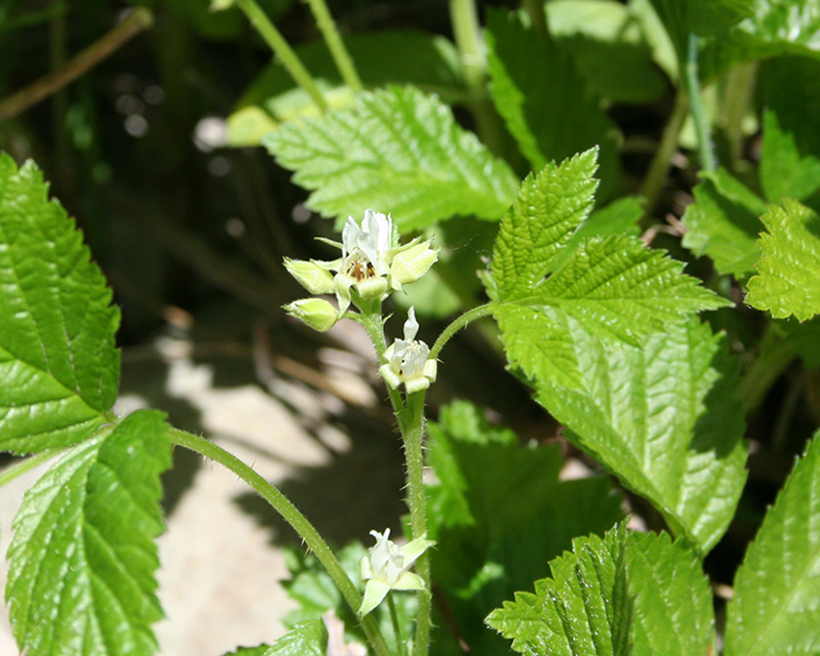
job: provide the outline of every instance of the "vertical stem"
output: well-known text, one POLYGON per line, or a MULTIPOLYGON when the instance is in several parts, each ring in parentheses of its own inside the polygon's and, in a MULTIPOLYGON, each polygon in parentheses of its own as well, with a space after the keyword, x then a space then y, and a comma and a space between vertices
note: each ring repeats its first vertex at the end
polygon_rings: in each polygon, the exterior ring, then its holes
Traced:
POLYGON ((474 0, 450 0, 450 12, 455 40, 463 63, 470 96, 470 104, 477 121, 478 132, 482 140, 494 154, 501 154, 503 139, 500 123, 485 89, 486 63, 485 48, 481 35, 477 11, 474 0))
MULTIPOLYGON (((354 613, 357 614, 362 602, 361 596, 333 552, 315 528, 305 517, 282 493, 246 464, 232 454, 204 438, 176 429, 170 429, 168 435, 172 442, 196 452, 223 465, 247 483, 269 503, 296 531, 326 569, 354 613)), ((372 613, 361 620, 367 638, 378 656, 391 656, 390 651, 372 613)))
POLYGON ((534 29, 542 34, 549 35, 549 27, 546 13, 545 0, 523 0, 522 4, 528 15, 534 29))
POLYGON ((387 599, 389 610, 397 645, 397 649, 396 652, 397 656, 405 656, 406 652, 403 636, 394 598, 392 591, 387 594, 387 599))
POLYGON ((689 103, 698 139, 701 169, 708 171, 716 170, 717 164, 712 143, 709 125, 702 99, 697 61, 699 44, 699 39, 693 32, 689 36, 685 79, 689 98, 689 103))
MULTIPOLYGON (((426 508, 426 499, 423 480, 424 403, 426 392, 422 391, 408 396, 406 417, 400 423, 404 445, 408 482, 408 504, 410 508, 412 538, 419 538, 427 533, 426 508)), ((425 551, 415 563, 415 572, 424 580, 425 590, 419 593, 415 635, 413 651, 415 656, 426 656, 429 648, 431 617, 430 568, 429 554, 425 551)))
POLYGON ((720 105, 719 123, 726 135, 729 146, 733 166, 740 158, 742 154, 743 136, 743 120, 749 111, 750 105, 753 101, 759 63, 755 61, 736 65, 726 76, 726 81, 720 105))
POLYGON ((321 32, 330 51, 336 65, 344 81, 354 94, 362 90, 363 86, 357 71, 341 38, 335 23, 324 0, 307 0, 321 32))
POLYGON ((687 96, 682 88, 677 91, 674 109, 664 130, 660 144, 651 163, 645 179, 641 188, 641 195, 645 200, 645 216, 651 215, 663 188, 671 160, 677 150, 680 131, 688 108, 687 96))
POLYGON ((255 0, 236 0, 236 3, 245 14, 282 63, 290 75, 296 82, 312 99, 319 109, 323 112, 327 110, 327 104, 309 72, 275 26, 259 6, 255 0))

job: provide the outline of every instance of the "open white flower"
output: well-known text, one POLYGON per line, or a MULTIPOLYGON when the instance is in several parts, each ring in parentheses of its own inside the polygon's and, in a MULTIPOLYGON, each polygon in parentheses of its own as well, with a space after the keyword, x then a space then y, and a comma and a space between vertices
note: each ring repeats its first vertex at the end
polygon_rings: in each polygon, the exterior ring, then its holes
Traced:
POLYGON ((415 340, 419 327, 413 306, 408 311, 408 318, 403 327, 404 339, 395 339, 393 343, 384 353, 387 363, 381 366, 379 370, 386 383, 395 389, 403 383, 407 392, 412 393, 427 389, 431 382, 435 381, 437 374, 437 361, 429 357, 430 350, 426 342, 415 340))
POLYGON ((342 243, 324 241, 342 249, 342 257, 331 261, 302 261, 286 259, 285 266, 294 278, 313 294, 335 293, 339 305, 338 316, 342 317, 353 300, 351 289, 355 290, 361 298, 371 301, 385 299, 392 290, 402 290, 402 285, 417 281, 438 258, 438 249, 430 249, 430 241, 417 238, 404 245, 399 245, 391 216, 369 209, 365 211, 361 225, 349 216, 342 233, 342 243))
POLYGON ((374 530, 369 533, 376 538, 376 543, 360 561, 362 579, 367 581, 362 605, 358 614, 363 617, 373 610, 386 596, 390 590, 425 590, 424 582, 420 577, 409 570, 421 554, 436 543, 422 536, 401 547, 389 540, 390 529, 386 529, 383 535, 374 530))

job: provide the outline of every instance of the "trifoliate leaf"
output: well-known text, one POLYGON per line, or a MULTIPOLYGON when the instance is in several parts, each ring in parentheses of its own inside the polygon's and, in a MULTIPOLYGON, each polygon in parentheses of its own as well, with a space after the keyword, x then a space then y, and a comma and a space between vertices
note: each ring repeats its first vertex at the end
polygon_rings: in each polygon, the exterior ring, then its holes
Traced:
MULTIPOLYGON (((617 179, 617 130, 607 117, 599 101, 588 92, 586 83, 567 54, 545 35, 524 26, 520 14, 503 10, 487 12, 488 69, 492 80, 491 90, 495 104, 534 172, 540 172, 549 160, 559 161, 592 147, 600 147, 601 180, 610 187, 617 179)), ((608 188, 601 191, 605 197, 610 193, 608 188)))
POLYGON ((820 571, 817 566, 820 556, 820 530, 817 519, 820 515, 820 435, 815 434, 804 455, 795 466, 773 507, 769 509, 757 536, 750 546, 735 579, 734 596, 727 610, 727 624, 724 653, 728 656, 777 656, 784 654, 807 656, 817 653, 820 642, 820 571))
POLYGON ((687 230, 682 243, 697 255, 707 255, 712 259, 718 272, 733 275, 740 280, 745 279, 754 272, 753 266, 759 257, 759 248, 754 244, 763 227, 758 217, 766 211, 765 202, 724 169, 701 173, 701 181, 694 189, 695 202, 688 206, 682 221, 687 230))
POLYGON ((590 149, 557 165, 549 162, 537 176, 529 175, 521 185, 514 203, 505 214, 494 248, 488 292, 493 300, 500 302, 522 298, 530 294, 531 289, 551 270, 551 266, 561 250, 569 243, 573 233, 592 210, 597 183, 593 176, 597 168, 597 149, 590 149))
POLYGON ((578 538, 573 541, 573 551, 555 559, 551 564, 552 578, 535 581, 535 593, 517 592, 513 602, 507 601, 487 617, 487 624, 513 641, 512 648, 522 654, 574 656, 624 656, 629 653, 629 634, 633 603, 627 588, 625 555, 627 534, 625 524, 621 524, 602 539, 596 536, 578 538))
POLYGON ((32 162, 18 169, 9 155, 0 153, 0 283, 3 289, 0 299, 0 413, 2 417, 0 449, 22 454, 75 444, 89 436, 105 422, 104 415, 114 404, 119 380, 119 353, 115 346, 114 338, 120 314, 111 304, 111 294, 98 267, 90 261, 90 255, 80 233, 57 201, 47 201, 47 187, 39 170, 32 162))
POLYGON ((436 475, 436 482, 428 486, 428 529, 438 542, 431 555, 434 579, 447 601, 447 606, 460 635, 470 646, 472 654, 501 653, 504 641, 483 627, 482 619, 517 590, 528 588, 534 580, 548 575, 550 560, 570 547, 572 538, 590 533, 601 534, 622 517, 619 495, 613 493, 609 480, 601 477, 559 482, 558 475, 563 460, 556 446, 520 446, 518 437, 510 430, 492 426, 475 406, 463 401, 457 401, 441 409, 440 423, 431 423, 428 461, 436 475))
POLYGON ((760 237, 758 244, 763 253, 756 266, 758 274, 749 280, 746 302, 757 309, 767 310, 776 318, 784 318, 793 315, 801 322, 820 313, 820 218, 814 211, 791 199, 785 199, 783 207, 773 206, 760 218, 767 229, 760 237))
POLYGON ((392 87, 386 90, 358 95, 355 109, 330 111, 322 117, 289 123, 265 137, 264 143, 280 164, 295 171, 294 181, 313 192, 306 203, 327 217, 361 216, 368 207, 390 213, 402 232, 423 228, 455 215, 471 215, 490 220, 498 220, 514 199, 517 181, 507 164, 493 157, 475 136, 457 125, 450 110, 434 97, 426 96, 414 87, 392 87))
POLYGON ((537 400, 567 427, 566 436, 605 465, 627 487, 650 500, 678 535, 684 535, 705 554, 720 540, 734 513, 747 474, 744 468, 747 450, 742 441, 744 428, 742 404, 737 397, 739 382, 738 363, 729 356, 724 337, 712 335, 708 326, 693 318, 688 323, 670 326, 665 334, 652 335, 640 348, 607 349, 601 340, 582 330, 576 322, 569 323, 579 381, 572 387, 561 382, 567 376, 562 372, 535 379, 537 400))
POLYGON ((162 492, 159 475, 171 465, 170 447, 162 414, 155 411, 139 411, 127 417, 107 435, 90 439, 72 450, 49 470, 27 493, 13 526, 14 536, 8 552, 10 569, 6 592, 14 634, 20 646, 30 656, 145 656, 155 653, 157 645, 150 625, 164 616, 156 597, 155 571, 159 564, 154 539, 163 531, 163 515, 159 503, 162 492))
POLYGON ((566 553, 551 564, 553 578, 536 581, 534 593, 517 592, 513 603, 508 601, 487 618, 487 623, 513 641, 513 649, 526 655, 607 656, 651 656, 662 653, 668 656, 688 656, 707 653, 713 637, 713 615, 710 589, 697 557, 681 540, 672 543, 666 534, 627 534, 623 523, 606 534, 603 540, 594 536, 574 539, 572 553, 566 553))
POLYGON ((241 648, 224 656, 326 656, 327 650, 328 635, 324 623, 319 619, 313 619, 299 624, 276 640, 273 645, 262 645, 251 648, 241 648))

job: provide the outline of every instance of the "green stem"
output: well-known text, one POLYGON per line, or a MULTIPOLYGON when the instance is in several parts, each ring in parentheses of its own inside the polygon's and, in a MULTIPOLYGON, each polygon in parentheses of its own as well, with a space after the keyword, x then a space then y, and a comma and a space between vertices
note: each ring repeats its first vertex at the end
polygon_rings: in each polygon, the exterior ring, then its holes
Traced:
POLYGON ((405 656, 406 652, 406 646, 405 646, 395 602, 392 591, 388 593, 387 598, 388 605, 397 645, 396 656, 405 656))
POLYGON ((532 25, 535 30, 542 34, 549 35, 549 27, 546 13, 545 0, 523 0, 522 4, 530 19, 532 25))
POLYGON ((360 92, 363 88, 362 82, 337 29, 336 24, 332 17, 324 0, 308 0, 309 5, 341 76, 349 88, 355 93, 360 92))
POLYGON ((319 109, 323 112, 327 110, 328 106, 312 77, 296 54, 264 12, 254 0, 236 0, 236 3, 244 13, 276 55, 294 80, 312 99, 319 109))
POLYGON ((709 124, 706 115, 701 92, 697 61, 699 44, 699 38, 693 33, 689 33, 688 52, 685 77, 691 111, 698 140, 700 163, 702 170, 711 171, 717 169, 717 162, 714 153, 709 124))
POLYGON ((477 307, 461 315, 449 324, 439 336, 433 346, 428 357, 435 359, 446 344, 458 331, 465 327, 471 322, 481 318, 492 314, 497 305, 491 302, 477 307))
MULTIPOLYGON (((206 439, 178 429, 169 429, 169 437, 172 442, 196 452, 223 465, 247 483, 275 509, 301 537, 304 542, 326 569, 354 613, 357 614, 363 599, 330 548, 315 528, 284 495, 249 466, 232 454, 206 439)), ((371 645, 378 656, 391 656, 390 650, 372 614, 362 619, 362 626, 371 645)))
POLYGON ((740 387, 739 394, 747 414, 755 410, 763 400, 771 387, 797 355, 797 351, 790 340, 781 338, 774 324, 769 324, 761 342, 758 355, 745 372, 740 387))
POLYGON ((754 94, 759 62, 755 61, 736 65, 727 75, 720 105, 719 123, 726 135, 733 168, 742 155, 744 132, 743 122, 754 99, 754 94))
MULTIPOLYGON (((423 452, 424 428, 424 405, 426 390, 408 395, 407 404, 408 411, 403 419, 400 416, 400 424, 404 445, 408 483, 408 503, 410 510, 411 531, 413 540, 427 534, 426 511, 426 499, 423 478, 424 457, 423 452)), ((429 647, 431 620, 430 569, 429 553, 424 552, 415 563, 415 570, 424 582, 425 590, 419 593, 415 636, 413 650, 414 656, 426 656, 429 647)))
MULTIPOLYGON (((384 333, 380 307, 378 311, 370 312, 363 312, 356 319, 366 330, 374 346, 379 364, 384 364, 387 362, 384 356, 387 346, 384 333)), ((406 409, 399 389, 393 389, 390 385, 386 385, 393 409, 400 422, 406 411, 406 409)))
POLYGON ((486 64, 485 48, 481 35, 477 12, 474 0, 450 0, 450 12, 455 40, 463 63, 470 97, 470 105, 476 119, 478 132, 484 144, 496 155, 500 155, 503 148, 503 132, 499 119, 485 90, 486 64))
POLYGON ((659 146, 651 163, 641 189, 640 195, 645 199, 645 216, 651 216, 663 188, 671 160, 677 150, 679 136, 688 108, 688 100, 684 89, 680 87, 676 96, 674 109, 664 130, 659 146))
POLYGON ((0 487, 10 482, 16 478, 28 472, 62 452, 64 449, 57 448, 41 452, 26 459, 8 468, 0 473, 0 487))

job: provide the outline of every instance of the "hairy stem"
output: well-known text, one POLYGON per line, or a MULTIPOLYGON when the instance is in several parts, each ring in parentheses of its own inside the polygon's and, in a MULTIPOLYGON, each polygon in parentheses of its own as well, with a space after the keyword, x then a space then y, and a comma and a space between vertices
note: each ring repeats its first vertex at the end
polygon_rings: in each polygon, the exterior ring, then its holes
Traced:
POLYGON ((264 12, 254 0, 235 0, 237 4, 273 51, 296 83, 307 93, 322 112, 326 111, 328 106, 312 77, 296 54, 264 12))
MULTIPOLYGON (((300 536, 304 542, 326 569, 353 612, 357 615, 363 599, 330 548, 315 528, 307 519, 276 487, 272 485, 245 463, 229 452, 206 439, 178 429, 169 429, 169 438, 173 443, 187 448, 223 465, 247 483, 281 515, 300 536)), ((391 653, 374 617, 369 615, 362 619, 362 626, 373 649, 378 656, 391 656, 391 653)))
POLYGON ((472 309, 459 316, 446 327, 439 336, 433 346, 428 357, 435 359, 446 344, 458 331, 464 328, 471 322, 492 314, 497 305, 494 303, 488 303, 472 309))
POLYGON ((329 11, 325 0, 307 0, 310 7, 336 65, 344 81, 353 93, 357 93, 363 89, 363 85, 353 62, 339 34, 336 24, 329 11))
POLYGON ((153 23, 153 14, 146 7, 139 7, 132 10, 126 19, 94 43, 61 66, 0 102, 0 121, 14 117, 71 83, 110 55, 130 39, 153 23))

